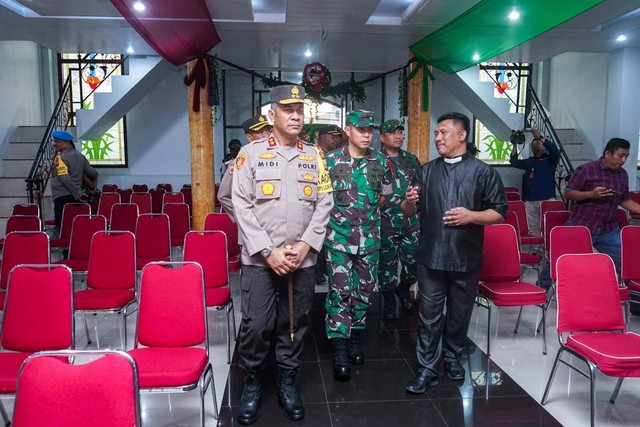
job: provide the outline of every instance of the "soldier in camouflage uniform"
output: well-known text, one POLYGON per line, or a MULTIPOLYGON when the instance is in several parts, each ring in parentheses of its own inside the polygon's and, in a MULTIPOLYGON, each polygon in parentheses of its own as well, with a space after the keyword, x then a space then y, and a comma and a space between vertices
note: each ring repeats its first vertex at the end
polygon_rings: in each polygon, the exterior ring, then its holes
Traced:
POLYGON ((403 214, 400 206, 412 177, 419 168, 419 161, 415 155, 400 148, 404 140, 404 127, 398 120, 392 119, 385 122, 381 127, 382 154, 386 157, 387 166, 390 171, 393 185, 393 194, 384 200, 381 209, 382 222, 381 235, 381 245, 379 271, 379 288, 384 301, 383 318, 388 319, 396 319, 396 293, 400 299, 402 306, 406 309, 410 309, 409 289, 412 284, 416 282, 416 272, 414 254, 417 247, 419 231, 418 217, 408 217, 403 214), (398 273, 400 265, 400 280, 398 283, 398 273))
POLYGON ((359 110, 351 112, 347 115, 345 131, 350 141, 345 147, 327 154, 326 159, 334 191, 334 206, 331 210, 325 246, 327 254, 329 289, 325 305, 327 311, 326 322, 326 333, 332 344, 334 352, 333 362, 334 378, 344 380, 350 379, 349 363, 364 364, 364 358, 360 350, 358 338, 359 333, 364 327, 370 296, 376 287, 380 242, 380 224, 379 199, 384 195, 389 195, 391 191, 386 172, 386 161, 380 152, 370 147, 373 138, 374 122, 373 113, 359 110))

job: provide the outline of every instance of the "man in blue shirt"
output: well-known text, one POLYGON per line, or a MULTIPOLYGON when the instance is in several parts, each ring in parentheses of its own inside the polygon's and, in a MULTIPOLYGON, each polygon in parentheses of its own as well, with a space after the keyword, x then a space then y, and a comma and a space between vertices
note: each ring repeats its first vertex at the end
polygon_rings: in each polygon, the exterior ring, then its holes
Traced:
POLYGON ((540 202, 546 200, 555 199, 555 172, 559 159, 559 151, 555 143, 544 137, 538 129, 533 129, 532 131, 534 138, 530 145, 532 156, 522 160, 518 159, 517 145, 513 144, 513 148, 510 158, 510 165, 516 168, 524 170, 522 193, 526 206, 528 226, 529 231, 534 234, 539 234, 540 226, 540 202))

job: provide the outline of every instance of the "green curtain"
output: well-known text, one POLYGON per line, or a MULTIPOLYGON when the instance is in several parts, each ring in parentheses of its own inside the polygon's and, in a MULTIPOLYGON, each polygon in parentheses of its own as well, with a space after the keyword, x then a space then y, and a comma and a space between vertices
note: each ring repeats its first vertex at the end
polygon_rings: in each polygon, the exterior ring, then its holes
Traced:
POLYGON ((492 58, 509 50, 545 32, 595 6, 605 0, 484 0, 436 31, 410 46, 411 51, 422 61, 448 73, 455 73, 492 58), (509 20, 508 15, 513 10, 520 12, 520 18, 515 21, 509 20), (479 59, 473 60, 475 54, 479 55, 479 59))

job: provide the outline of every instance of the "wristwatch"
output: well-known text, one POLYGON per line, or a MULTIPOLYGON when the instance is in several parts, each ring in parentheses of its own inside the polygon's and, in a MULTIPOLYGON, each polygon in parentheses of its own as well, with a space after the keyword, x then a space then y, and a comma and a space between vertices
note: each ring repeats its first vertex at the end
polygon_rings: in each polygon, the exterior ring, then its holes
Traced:
POLYGON ((267 247, 261 250, 261 255, 265 258, 267 258, 271 253, 273 249, 273 246, 267 246, 267 247))

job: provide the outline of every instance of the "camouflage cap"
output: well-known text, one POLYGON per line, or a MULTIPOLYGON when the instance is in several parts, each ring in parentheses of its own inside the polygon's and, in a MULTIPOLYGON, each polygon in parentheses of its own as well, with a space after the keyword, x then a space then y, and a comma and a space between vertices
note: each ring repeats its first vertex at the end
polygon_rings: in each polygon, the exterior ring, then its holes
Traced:
POLYGON ((265 115, 258 115, 260 116, 253 117, 244 121, 241 125, 245 133, 258 132, 266 126, 270 125, 265 115))
POLYGON ((374 117, 373 112, 369 111, 361 110, 356 110, 348 113, 346 119, 346 125, 352 125, 359 128, 370 127, 378 128, 380 126, 374 123, 374 117))
POLYGON ((271 103, 288 104, 300 103, 304 103, 305 95, 305 89, 300 85, 282 85, 274 87, 270 90, 270 99, 271 103))
POLYGON ((340 136, 342 135, 341 131, 339 127, 335 125, 329 125, 319 128, 318 132, 318 136, 319 136, 327 134, 334 136, 340 136))
POLYGON ((396 130, 396 129, 400 129, 405 130, 404 126, 399 120, 395 119, 391 119, 386 121, 382 124, 382 125, 380 129, 381 133, 392 132, 396 130))

